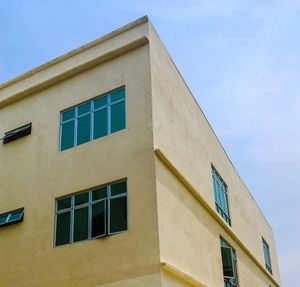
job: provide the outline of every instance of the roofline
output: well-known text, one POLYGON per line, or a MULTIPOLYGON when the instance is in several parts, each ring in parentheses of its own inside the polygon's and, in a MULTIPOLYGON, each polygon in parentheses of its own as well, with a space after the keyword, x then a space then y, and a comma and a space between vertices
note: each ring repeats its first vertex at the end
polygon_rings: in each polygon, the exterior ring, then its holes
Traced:
POLYGON ((41 65, 26 72, 17 77, 0 84, 0 91, 7 87, 8 87, 44 70, 68 59, 78 54, 96 46, 122 33, 132 29, 137 26, 149 21, 149 19, 147 15, 144 16, 109 33, 93 41, 83 45, 67 53, 41 65))

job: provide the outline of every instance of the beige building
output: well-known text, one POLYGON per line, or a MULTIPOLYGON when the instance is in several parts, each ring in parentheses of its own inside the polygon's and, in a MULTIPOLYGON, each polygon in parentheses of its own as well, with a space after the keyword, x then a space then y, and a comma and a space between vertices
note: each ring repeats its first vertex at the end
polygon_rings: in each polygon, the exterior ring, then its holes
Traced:
POLYGON ((147 17, 138 20, 0 86, 0 133, 3 142, 0 146, 0 287, 128 287, 172 287, 195 286, 220 287, 224 286, 257 287, 281 286, 273 234, 271 229, 222 147, 147 17))

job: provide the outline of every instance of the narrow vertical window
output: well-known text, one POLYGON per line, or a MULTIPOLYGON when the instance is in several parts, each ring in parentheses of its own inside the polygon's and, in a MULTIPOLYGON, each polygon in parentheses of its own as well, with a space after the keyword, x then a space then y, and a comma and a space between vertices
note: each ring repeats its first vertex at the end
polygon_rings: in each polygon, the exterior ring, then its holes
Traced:
POLYGON ((262 241, 264 256, 266 269, 268 270, 271 275, 272 273, 271 262, 269 246, 266 241, 262 238, 262 241))
POLYGON ((223 270, 224 282, 224 287, 238 287, 237 266, 236 252, 222 237, 221 240, 221 253, 223 270))
POLYGON ((114 183, 94 189, 93 190, 59 199, 56 202, 56 215, 55 246, 67 244, 85 240, 92 239, 127 231, 127 185, 126 181, 119 181, 121 182, 114 183))
POLYGON ((71 109, 69 109, 61 113, 61 126, 60 149, 62 151, 108 135, 126 128, 125 90, 125 88, 124 87, 96 98, 88 102, 82 104, 71 109))
POLYGON ((229 225, 231 225, 231 221, 229 209, 228 199, 228 195, 227 186, 216 170, 212 167, 212 176, 214 192, 216 210, 229 225))

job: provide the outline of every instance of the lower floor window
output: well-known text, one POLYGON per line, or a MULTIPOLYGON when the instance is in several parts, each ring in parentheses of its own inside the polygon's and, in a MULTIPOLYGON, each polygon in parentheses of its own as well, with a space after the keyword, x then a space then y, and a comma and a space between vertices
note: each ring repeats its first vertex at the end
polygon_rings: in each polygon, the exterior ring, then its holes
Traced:
POLYGON ((93 239, 122 232, 127 230, 127 181, 121 181, 92 189, 92 190, 62 198, 56 200, 56 216, 55 239, 55 246, 63 245, 85 240, 93 239))
POLYGON ((221 239, 221 247, 222 263, 223 267, 224 283, 224 287, 238 287, 237 266, 236 252, 222 237, 221 239))

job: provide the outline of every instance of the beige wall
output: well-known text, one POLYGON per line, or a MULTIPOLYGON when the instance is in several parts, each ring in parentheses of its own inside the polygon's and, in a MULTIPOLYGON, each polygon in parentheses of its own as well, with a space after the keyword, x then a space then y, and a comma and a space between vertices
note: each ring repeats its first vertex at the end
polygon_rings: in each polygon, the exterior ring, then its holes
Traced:
POLYGON ((102 283, 126 279, 159 272, 158 238, 151 122, 149 50, 147 44, 126 54, 15 103, 0 109, 0 134, 29 122, 33 122, 32 135, 4 145, 0 145, 1 184, 0 203, 0 213, 25 206, 25 218, 23 223, 14 225, 0 229, 0 286, 36 287, 45 286, 65 287, 98 286, 102 283), (128 219, 129 231, 121 234, 101 239, 53 248, 55 198, 119 179, 128 178, 128 219), (127 129, 62 152, 58 151, 60 111, 123 85, 126 85, 126 101, 127 129))
MULTIPOLYGON (((234 168, 202 112, 168 54, 153 28, 150 28, 150 48, 153 118, 153 128, 154 146, 162 152, 205 200, 211 208, 215 209, 214 197, 211 170, 211 165, 214 165, 228 186, 230 213, 231 211, 232 226, 231 230, 258 261, 264 266, 264 257, 262 247, 262 235, 266 240, 270 247, 273 272, 275 280, 280 281, 273 234, 271 229, 255 202, 234 168)), ((186 217, 186 223, 192 226, 191 231, 188 235, 182 231, 182 235, 196 241, 200 244, 187 247, 187 240, 175 240, 176 236, 172 232, 172 228, 165 232, 159 219, 160 249, 161 256, 168 258, 171 254, 166 255, 168 248, 165 235, 171 236, 176 242, 172 249, 177 251, 177 258, 186 269, 195 268, 192 272, 196 275, 199 269, 203 270, 203 278, 213 286, 221 286, 220 279, 221 273, 216 264, 220 265, 219 250, 219 232, 213 232, 215 227, 211 226, 212 230, 208 230, 207 222, 203 233, 193 234, 192 230, 197 230, 202 223, 208 221, 208 217, 190 222, 186 217), (179 259, 178 255, 190 249, 191 254, 199 252, 199 249, 203 249, 199 261, 194 262, 187 257, 185 262, 179 259), (211 245, 216 246, 216 252, 209 248, 211 245), (206 265, 200 261, 204 259, 210 262, 206 265)), ((160 219, 166 216, 164 203, 167 199, 162 199, 158 201, 160 219)), ((159 197, 163 191, 158 180, 157 192, 159 197)), ((169 215, 171 221, 175 215, 175 206, 169 215)), ((158 179, 160 175, 157 167, 156 174, 158 179)))
POLYGON ((261 236, 270 244, 274 277, 279 283, 279 275, 272 231, 227 157, 209 125, 149 22, 144 18, 132 24, 49 63, 0 87, 0 134, 29 122, 33 123, 32 134, 9 144, 0 146, 0 187, 0 213, 25 206, 25 222, 0 229, 0 286, 37 287, 44 286, 71 287, 166 286, 170 287, 197 286, 222 287, 223 283, 220 247, 220 234, 237 250, 240 286, 268 286, 270 279, 258 265, 264 265, 261 236), (53 248, 55 205, 55 198, 103 184, 126 177, 128 181, 128 232, 100 239, 53 248), (59 152, 59 129, 60 111, 124 85, 126 86, 126 129, 113 134, 65 151, 59 152), (215 166, 229 187, 232 227, 228 230, 216 219, 211 174, 211 163, 215 166), (159 148, 203 199, 202 203, 154 153, 154 148, 159 148), (160 268, 160 262, 166 262, 194 280, 188 280, 160 268), (250 258, 249 254, 255 257, 259 263, 250 258))

